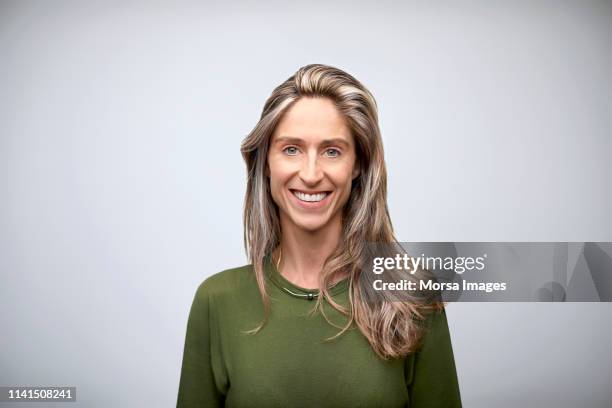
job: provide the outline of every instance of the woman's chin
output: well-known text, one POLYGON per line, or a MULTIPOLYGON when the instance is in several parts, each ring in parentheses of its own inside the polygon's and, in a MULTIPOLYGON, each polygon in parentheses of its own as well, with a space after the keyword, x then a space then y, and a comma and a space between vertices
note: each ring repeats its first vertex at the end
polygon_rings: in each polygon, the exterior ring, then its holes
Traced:
POLYGON ((323 219, 319 217, 315 219, 293 219, 293 223, 298 229, 306 231, 312 233, 322 230, 329 224, 329 220, 327 218, 323 219))

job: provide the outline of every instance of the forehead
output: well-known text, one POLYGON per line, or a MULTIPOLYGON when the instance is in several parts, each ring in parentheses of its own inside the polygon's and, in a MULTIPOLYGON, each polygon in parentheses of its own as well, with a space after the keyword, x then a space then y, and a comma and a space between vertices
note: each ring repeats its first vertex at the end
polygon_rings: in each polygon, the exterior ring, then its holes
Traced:
POLYGON ((339 111, 332 100, 328 98, 318 97, 303 97, 293 104, 285 113, 283 117, 276 127, 273 136, 273 140, 279 137, 289 137, 298 138, 314 142, 321 139, 328 139, 331 137, 345 139, 348 143, 352 143, 352 136, 344 115, 339 111))

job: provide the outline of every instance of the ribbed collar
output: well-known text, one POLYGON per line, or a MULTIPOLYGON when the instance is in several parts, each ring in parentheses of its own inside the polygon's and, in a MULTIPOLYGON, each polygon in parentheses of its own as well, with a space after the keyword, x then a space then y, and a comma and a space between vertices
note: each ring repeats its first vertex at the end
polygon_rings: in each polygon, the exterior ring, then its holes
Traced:
MULTIPOLYGON (((269 280, 283 292, 289 296, 295 297, 284 290, 284 288, 288 289, 292 292, 306 295, 311 294, 319 294, 319 289, 309 289, 298 286, 289 281, 277 270, 276 265, 272 261, 270 255, 267 255, 264 259, 264 269, 269 280)), ((334 296, 348 290, 349 286, 349 278, 347 277, 330 287, 329 290, 330 295, 334 296)), ((302 299, 307 300, 307 296, 302 299)))

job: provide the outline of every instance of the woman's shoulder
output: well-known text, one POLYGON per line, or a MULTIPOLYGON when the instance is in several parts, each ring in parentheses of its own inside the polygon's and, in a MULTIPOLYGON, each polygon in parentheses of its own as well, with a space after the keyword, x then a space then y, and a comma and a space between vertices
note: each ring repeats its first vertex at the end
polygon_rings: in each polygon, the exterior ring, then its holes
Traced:
POLYGON ((250 264, 238 267, 230 268, 214 274, 204 279, 199 285, 197 291, 198 295, 203 296, 213 296, 217 297, 229 294, 234 296, 245 290, 252 290, 256 282, 252 265, 250 264))

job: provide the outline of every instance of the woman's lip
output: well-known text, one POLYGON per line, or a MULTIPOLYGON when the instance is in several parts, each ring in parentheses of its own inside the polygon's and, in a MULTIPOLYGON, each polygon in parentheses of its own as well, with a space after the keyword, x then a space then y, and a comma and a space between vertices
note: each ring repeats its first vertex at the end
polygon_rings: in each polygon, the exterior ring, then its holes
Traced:
POLYGON ((321 191, 318 193, 327 193, 326 197, 322 200, 317 202, 309 202, 303 201, 296 197, 293 191, 303 192, 306 194, 318 194, 316 193, 307 193, 301 190, 293 189, 289 189, 289 194, 294 202, 300 207, 304 209, 319 209, 327 206, 330 201, 332 194, 333 196, 333 191, 321 191))
POLYGON ((330 193, 332 192, 328 190, 312 191, 308 191, 296 189, 288 189, 292 192, 298 192, 311 195, 325 193, 330 193))

